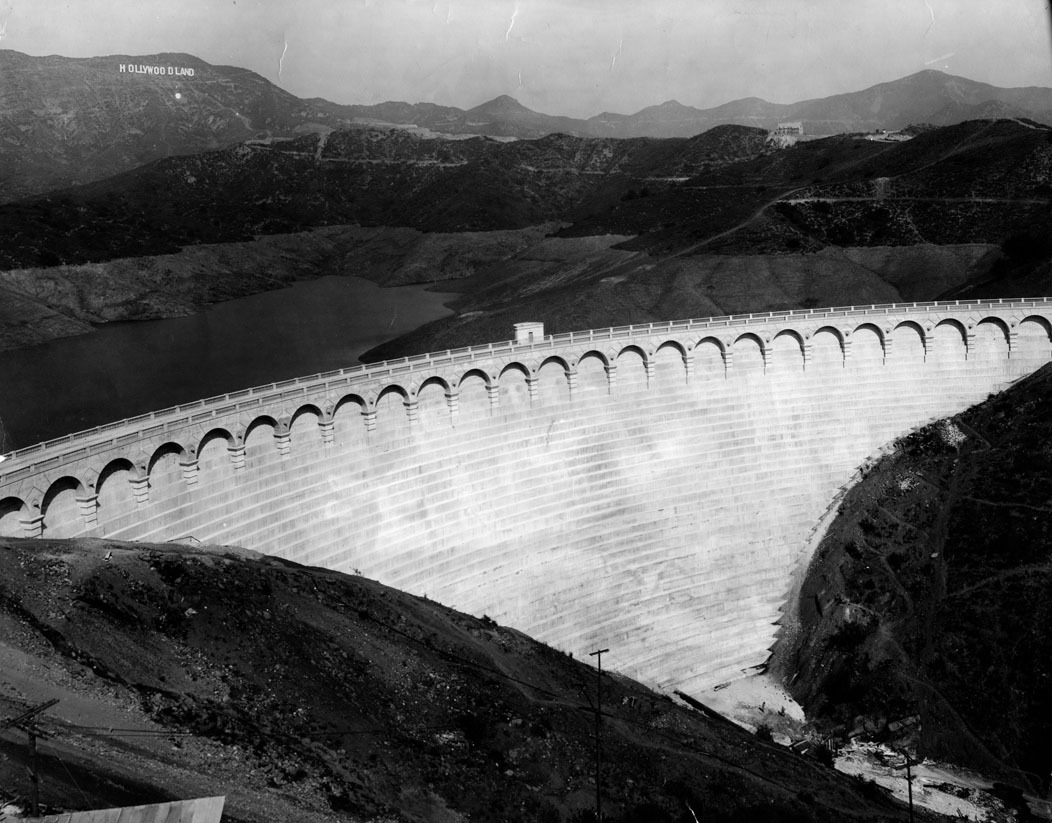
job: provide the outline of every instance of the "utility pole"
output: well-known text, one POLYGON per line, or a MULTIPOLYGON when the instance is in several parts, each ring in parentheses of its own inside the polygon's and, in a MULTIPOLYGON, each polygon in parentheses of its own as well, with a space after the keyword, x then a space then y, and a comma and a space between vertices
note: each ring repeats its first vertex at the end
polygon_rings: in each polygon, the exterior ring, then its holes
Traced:
POLYGON ((13 727, 24 731, 28 736, 29 767, 31 786, 31 805, 30 810, 33 817, 39 817, 39 772, 37 766, 37 737, 47 738, 34 722, 35 717, 58 703, 59 699, 53 699, 30 709, 17 717, 4 721, 0 721, 0 731, 13 727))
POLYGON ((601 702, 601 677, 602 673, 601 664, 602 654, 608 652, 610 649, 600 649, 588 654, 597 658, 597 701, 595 721, 595 775, 596 797, 596 823, 601 823, 601 796, 600 765, 601 761, 600 744, 601 702))
MULTIPOLYGON (((913 795, 912 788, 912 765, 916 765, 917 761, 913 761, 908 751, 902 749, 901 753, 905 759, 904 767, 906 771, 908 797, 909 823, 914 823, 913 795)), ((903 768, 903 766, 898 766, 897 768, 903 768)))

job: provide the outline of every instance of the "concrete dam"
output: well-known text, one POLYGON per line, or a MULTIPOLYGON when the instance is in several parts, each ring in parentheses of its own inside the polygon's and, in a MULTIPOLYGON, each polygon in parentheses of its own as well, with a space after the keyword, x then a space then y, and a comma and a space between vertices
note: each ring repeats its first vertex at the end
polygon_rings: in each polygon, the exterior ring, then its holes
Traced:
POLYGON ((743 675, 766 661, 796 571, 803 567, 840 494, 867 458, 910 429, 970 406, 1052 359, 1052 298, 818 309, 672 322, 529 338, 369 365, 250 389, 126 420, 15 452, 0 464, 0 531, 8 535, 236 544, 303 563, 364 575, 477 615, 484 614, 578 656, 602 645, 612 668, 658 687, 696 691, 743 675))

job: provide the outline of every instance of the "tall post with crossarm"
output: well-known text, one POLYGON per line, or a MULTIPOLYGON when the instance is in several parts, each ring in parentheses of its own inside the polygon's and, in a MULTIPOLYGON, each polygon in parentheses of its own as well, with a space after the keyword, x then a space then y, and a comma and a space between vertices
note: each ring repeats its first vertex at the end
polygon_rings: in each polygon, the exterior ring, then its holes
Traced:
POLYGON ((30 709, 17 717, 4 721, 0 721, 0 730, 14 727, 23 731, 28 735, 29 763, 31 786, 31 813, 34 817, 39 816, 39 774, 37 766, 37 737, 45 737, 42 731, 35 726, 34 721, 39 714, 58 703, 59 699, 53 699, 30 709))
POLYGON ((601 823, 601 796, 600 765, 601 761, 600 744, 601 702, 601 679, 602 671, 601 664, 602 654, 608 652, 610 649, 600 649, 588 654, 597 658, 597 694, 595 740, 595 775, 596 797, 596 823, 601 823))

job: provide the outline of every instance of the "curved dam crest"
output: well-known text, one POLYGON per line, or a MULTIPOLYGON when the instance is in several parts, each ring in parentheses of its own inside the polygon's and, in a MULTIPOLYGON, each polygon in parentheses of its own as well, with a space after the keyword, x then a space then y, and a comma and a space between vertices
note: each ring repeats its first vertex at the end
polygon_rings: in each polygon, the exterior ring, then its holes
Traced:
POLYGON ((1052 359, 1052 299, 939 303, 796 311, 598 330, 421 356, 265 386, 116 423, 13 453, 0 467, 0 531, 7 534, 236 544, 300 562, 361 574, 474 614, 486 614, 569 652, 609 646, 613 668, 659 687, 696 691, 742 675, 766 662, 796 570, 809 560, 809 547, 835 499, 867 457, 910 429, 968 407, 1052 359))

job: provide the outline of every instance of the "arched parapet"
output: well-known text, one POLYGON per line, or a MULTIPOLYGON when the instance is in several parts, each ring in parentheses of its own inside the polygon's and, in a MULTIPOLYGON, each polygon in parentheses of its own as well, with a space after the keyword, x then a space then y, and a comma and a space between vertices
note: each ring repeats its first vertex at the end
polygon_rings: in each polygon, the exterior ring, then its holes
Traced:
POLYGON ((530 369, 524 362, 517 360, 510 360, 501 364, 497 378, 498 397, 496 406, 500 409, 502 413, 523 410, 530 408, 535 390, 533 376, 530 369))
POLYGON ((297 405, 288 415, 288 423, 286 429, 289 439, 289 452, 312 448, 321 445, 326 442, 323 426, 326 418, 321 404, 314 402, 306 402, 297 405))
POLYGON ((184 444, 173 440, 164 440, 158 443, 150 445, 146 462, 146 474, 151 495, 154 500, 180 493, 184 487, 196 485, 198 466, 196 459, 196 453, 192 453, 184 444))
POLYGON ((759 332, 746 331, 736 336, 728 349, 728 365, 733 364, 733 370, 735 374, 763 374, 766 368, 767 358, 767 343, 759 332))
POLYGON ((460 420, 464 420, 491 415, 499 402, 499 377, 481 368, 471 368, 460 374, 456 380, 457 404, 457 415, 460 420))
POLYGON ((212 426, 202 431, 191 448, 190 453, 194 459, 204 480, 208 482, 216 482, 222 478, 232 475, 233 471, 244 466, 244 446, 238 440, 230 429, 222 426, 212 426))
POLYGON ((531 403, 551 406, 570 401, 576 382, 576 373, 565 358, 557 354, 553 354, 541 359, 532 373, 529 387, 531 403))
POLYGON ((925 329, 926 351, 926 359, 939 366, 953 368, 967 360, 968 332, 967 324, 961 319, 949 317, 937 320, 925 329))
POLYGON ((894 318, 883 328, 882 355, 884 363, 901 370, 915 369, 923 366, 927 358, 931 325, 908 320, 897 322, 894 318))
POLYGON ((833 325, 820 325, 805 333, 804 343, 805 359, 805 367, 824 368, 841 368, 845 365, 847 333, 845 330, 833 325))
POLYGON ((66 473, 49 482, 40 500, 40 509, 42 532, 43 536, 53 538, 64 538, 79 535, 95 524, 95 498, 84 482, 79 478, 66 473), (83 501, 90 501, 90 506, 86 506, 83 501), (90 515, 86 510, 90 507, 90 515))
POLYGON ((454 390, 449 379, 445 376, 441 374, 422 374, 414 376, 414 380, 408 386, 408 391, 410 396, 417 399, 424 387, 439 386, 443 393, 447 394, 454 390))
POLYGON ((588 349, 578 354, 572 364, 576 376, 575 397, 598 399, 609 395, 611 388, 611 375, 616 372, 612 370, 612 361, 607 353, 597 349, 588 349))
POLYGON ((430 375, 409 389, 417 404, 417 414, 420 422, 428 429, 451 425, 459 406, 459 391, 442 375, 430 375))
POLYGON ((410 425, 415 421, 416 401, 406 386, 399 382, 387 383, 375 393, 372 403, 372 411, 375 415, 375 432, 385 439, 408 437, 410 425))
POLYGON ((674 337, 665 339, 658 343, 651 356, 652 366, 651 370, 653 378, 660 385, 684 385, 689 382, 693 371, 693 356, 682 341, 674 337))
POLYGON ((147 501, 148 497, 149 477, 147 465, 137 464, 128 458, 118 457, 109 461, 95 477, 86 479, 83 508, 89 522, 94 523, 94 511, 88 498, 93 497, 100 516, 109 519, 116 515, 130 512, 147 501))
POLYGON ((1048 316, 1034 313, 1021 314, 1009 322, 1009 357, 1014 360, 1034 360, 1042 362, 1052 356, 1052 322, 1048 316))
POLYGON ((727 343, 716 335, 706 335, 693 344, 692 351, 694 366, 694 375, 700 380, 718 378, 722 379, 726 377, 730 363, 727 343))
POLYGON ((774 333, 766 345, 768 354, 768 366, 776 373, 788 373, 801 372, 805 370, 810 352, 808 343, 801 331, 791 328, 784 328, 774 333))
POLYGON ((18 497, 9 496, 0 500, 0 536, 7 537, 21 537, 34 536, 30 530, 31 510, 25 501, 18 497))
POLYGON ((616 356, 612 359, 616 370, 612 375, 612 386, 619 392, 641 390, 647 388, 652 369, 652 362, 643 346, 631 343, 618 345, 616 356))

